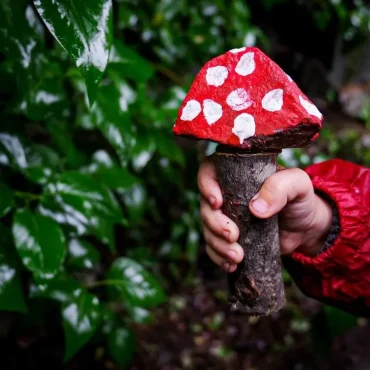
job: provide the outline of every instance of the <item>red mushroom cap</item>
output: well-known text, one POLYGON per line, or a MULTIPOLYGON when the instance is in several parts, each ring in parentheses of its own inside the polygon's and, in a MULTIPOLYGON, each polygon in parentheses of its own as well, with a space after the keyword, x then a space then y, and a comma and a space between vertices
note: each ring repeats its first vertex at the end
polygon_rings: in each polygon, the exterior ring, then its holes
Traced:
POLYGON ((202 140, 209 140, 225 145, 248 149, 269 150, 279 150, 289 147, 299 147, 307 145, 316 137, 322 126, 323 116, 316 107, 281 68, 259 49, 254 47, 245 47, 238 49, 233 49, 213 59, 206 63, 194 80, 190 89, 179 110, 176 122, 173 129, 174 134, 202 140))

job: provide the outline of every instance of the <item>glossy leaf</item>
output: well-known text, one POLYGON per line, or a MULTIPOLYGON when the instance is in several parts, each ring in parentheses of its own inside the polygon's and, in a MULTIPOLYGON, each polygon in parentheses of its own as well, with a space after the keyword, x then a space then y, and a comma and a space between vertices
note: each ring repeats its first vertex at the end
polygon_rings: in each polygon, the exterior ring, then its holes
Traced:
POLYGON ((71 239, 68 244, 69 258, 69 264, 76 267, 86 269, 90 269, 95 266, 98 262, 100 257, 98 251, 89 243, 85 241, 77 239, 71 239))
POLYGON ((128 220, 131 225, 135 224, 143 220, 144 213, 147 208, 147 202, 148 196, 146 188, 139 182, 125 189, 118 189, 118 193, 126 207, 128 216, 128 220))
POLYGON ((56 173, 60 171, 61 167, 61 160, 57 152, 49 147, 42 145, 34 145, 29 147, 25 149, 27 160, 27 167, 25 171, 26 176, 31 180, 35 182, 40 184, 44 184, 51 180, 52 176, 56 173))
POLYGON ((2 217, 8 213, 12 208, 14 204, 14 198, 12 190, 5 184, 4 183, 0 183, 0 217, 2 217))
POLYGON ((53 219, 37 214, 33 214, 29 209, 23 209, 16 212, 14 217, 14 221, 12 229, 16 248, 24 266, 38 276, 46 278, 52 278, 59 270, 64 260, 66 252, 65 239, 62 231, 57 223, 53 219))
POLYGON ((68 302, 73 301, 73 297, 78 296, 82 288, 80 283, 64 272, 60 272, 52 279, 36 278, 33 285, 31 286, 30 293, 30 298, 47 298, 55 300, 59 302, 68 302))
POLYGON ((81 290, 73 297, 73 300, 63 303, 62 310, 62 314, 65 339, 65 360, 69 360, 84 344, 86 344, 95 332, 98 327, 100 320, 100 306, 98 298, 81 290))
POLYGON ((47 0, 34 0, 35 6, 48 29, 68 53, 72 56, 85 78, 90 104, 95 100, 96 87, 102 76, 107 65, 112 41, 112 0, 99 0, 91 2, 87 2, 82 0, 62 0, 54 2, 47 0))
POLYGON ((115 150, 123 167, 127 164, 130 152, 134 144, 134 134, 130 116, 128 112, 129 107, 136 99, 135 93, 123 80, 121 83, 117 82, 118 86, 112 85, 105 86, 99 89, 96 103, 93 108, 91 114, 92 121, 95 127, 100 130, 102 134, 115 150))
POLYGON ((112 285, 110 288, 110 293, 112 297, 125 301, 127 300, 129 305, 147 308, 162 303, 167 299, 162 287, 155 277, 140 264, 132 259, 128 258, 118 258, 113 264, 108 274, 108 278, 112 285))
POLYGON ((8 133, 4 132, 0 134, 0 163, 22 170, 27 167, 27 161, 23 145, 17 136, 8 133))
POLYGON ((146 81, 152 77, 154 72, 152 67, 149 62, 140 56, 136 51, 120 42, 121 41, 116 40, 113 45, 110 55, 109 64, 109 68, 113 69, 118 72, 120 76, 131 79, 135 81, 142 82, 146 81))
POLYGON ((94 173, 94 177, 101 183, 112 189, 116 190, 121 189, 126 189, 131 187, 140 181, 125 168, 124 168, 118 167, 102 167, 94 173))
POLYGON ((102 216, 115 222, 121 222, 123 218, 119 205, 109 189, 91 177, 91 176, 72 171, 63 173, 56 183, 48 184, 47 191, 59 198, 65 205, 69 206, 85 215, 85 217, 92 217, 102 216))
POLYGON ((22 287, 19 274, 20 270, 20 266, 18 257, 15 251, 11 235, 8 229, 1 225, 0 228, 0 310, 7 311, 26 312, 27 310, 26 304, 24 299, 22 287))
POLYGON ((110 246, 111 250, 115 249, 113 226, 116 223, 124 223, 125 221, 118 203, 109 189, 103 184, 97 181, 90 175, 76 172, 66 172, 62 174, 57 182, 48 184, 41 203, 39 209, 42 214, 49 216, 59 223, 70 225, 80 235, 94 234, 105 243, 110 246))
POLYGON ((126 367, 131 361, 133 357, 135 350, 136 339, 135 334, 133 331, 125 327, 120 326, 116 326, 108 333, 108 348, 111 355, 118 365, 122 367, 126 367))

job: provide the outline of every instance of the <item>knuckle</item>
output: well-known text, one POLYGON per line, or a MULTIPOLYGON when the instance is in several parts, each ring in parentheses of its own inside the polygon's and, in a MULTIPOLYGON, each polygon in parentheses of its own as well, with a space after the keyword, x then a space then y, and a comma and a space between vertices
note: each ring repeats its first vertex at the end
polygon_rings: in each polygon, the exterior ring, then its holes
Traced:
POLYGON ((282 188, 280 179, 278 177, 270 176, 265 182, 263 186, 264 190, 272 195, 274 195, 280 191, 281 189, 282 188))

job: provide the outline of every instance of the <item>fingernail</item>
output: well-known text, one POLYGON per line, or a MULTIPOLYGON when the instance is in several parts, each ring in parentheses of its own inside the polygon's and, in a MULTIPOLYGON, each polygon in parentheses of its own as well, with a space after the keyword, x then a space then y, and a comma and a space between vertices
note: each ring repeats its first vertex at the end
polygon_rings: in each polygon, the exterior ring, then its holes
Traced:
POLYGON ((212 196, 212 197, 209 198, 209 201, 212 207, 216 202, 216 198, 212 196))
POLYGON ((269 206, 264 200, 260 199, 257 199, 252 202, 252 206, 257 212, 261 214, 265 214, 268 212, 269 208, 269 206))
POLYGON ((230 263, 228 262, 223 262, 222 264, 222 268, 227 272, 229 271, 230 267, 230 263))
POLYGON ((233 262, 235 262, 236 252, 233 250, 228 250, 227 255, 229 259, 233 262))
POLYGON ((225 231, 224 230, 223 235, 227 241, 229 241, 230 235, 230 231, 225 231))

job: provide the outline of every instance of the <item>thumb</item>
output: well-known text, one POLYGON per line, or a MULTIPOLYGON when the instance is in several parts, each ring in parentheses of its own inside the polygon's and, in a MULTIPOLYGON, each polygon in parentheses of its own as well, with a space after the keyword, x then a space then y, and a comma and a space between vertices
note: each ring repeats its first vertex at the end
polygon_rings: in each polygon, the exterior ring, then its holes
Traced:
POLYGON ((268 218, 279 212, 289 202, 304 202, 309 196, 313 195, 314 190, 310 179, 306 172, 297 168, 293 169, 280 170, 267 179, 260 190, 252 199, 249 206, 250 210, 256 217, 263 218, 268 218))

